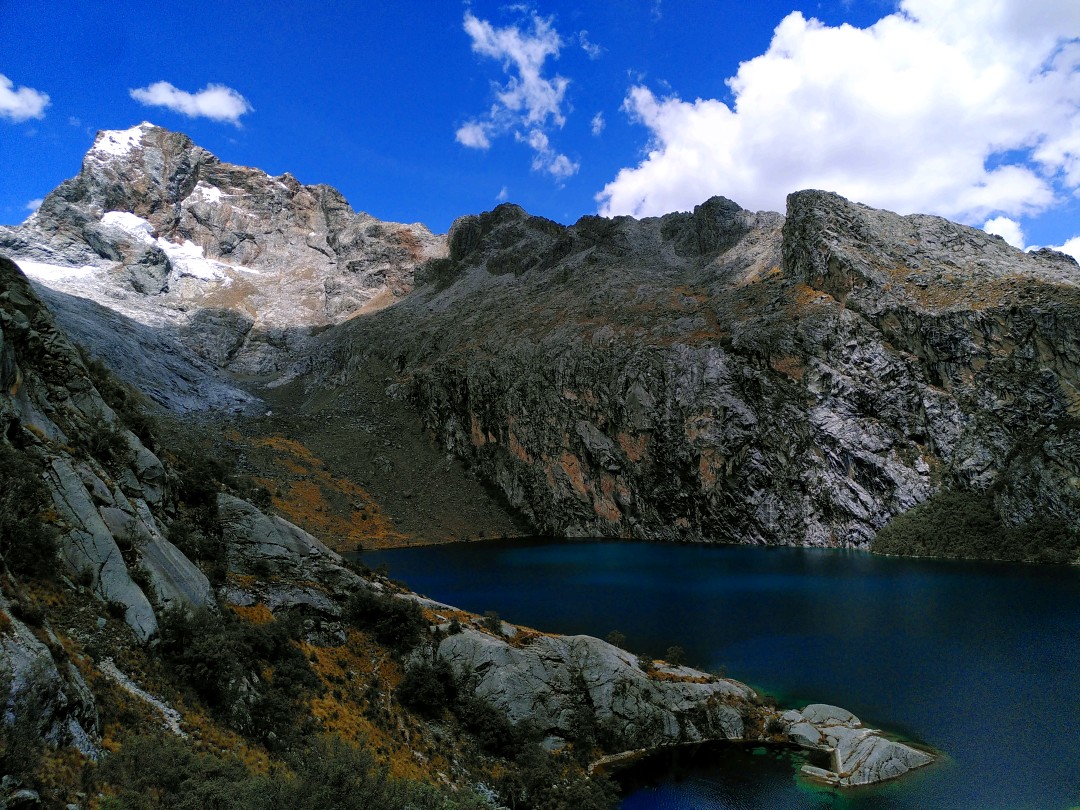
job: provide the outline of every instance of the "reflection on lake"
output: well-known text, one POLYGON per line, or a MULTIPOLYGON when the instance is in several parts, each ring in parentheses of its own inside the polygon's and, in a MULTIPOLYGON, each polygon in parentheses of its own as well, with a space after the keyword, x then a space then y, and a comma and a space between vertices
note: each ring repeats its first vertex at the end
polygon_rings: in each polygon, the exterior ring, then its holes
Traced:
POLYGON ((626 635, 626 648, 658 657, 673 643, 685 648, 687 664, 726 673, 776 695, 785 706, 824 701, 848 708, 868 723, 946 752, 946 761, 886 785, 846 792, 817 788, 794 776, 797 753, 737 751, 687 753, 634 768, 623 808, 1010 808, 1067 808, 1080 803, 1080 571, 1072 568, 886 558, 853 551, 578 541, 493 541, 363 553, 362 560, 372 567, 385 564, 394 578, 433 598, 476 612, 494 610, 507 620, 555 632, 605 636, 615 628, 626 635))

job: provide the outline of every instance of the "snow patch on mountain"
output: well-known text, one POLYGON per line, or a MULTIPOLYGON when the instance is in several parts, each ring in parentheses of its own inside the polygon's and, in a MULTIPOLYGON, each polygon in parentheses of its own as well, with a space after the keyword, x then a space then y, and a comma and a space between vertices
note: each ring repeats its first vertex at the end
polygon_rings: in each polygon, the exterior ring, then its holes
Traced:
POLYGON ((116 157, 124 157, 140 144, 145 133, 155 126, 148 122, 144 122, 127 130, 106 130, 99 132, 90 153, 104 154, 116 157))
POLYGON ((225 197, 234 195, 226 195, 218 188, 200 180, 196 185, 188 199, 195 197, 200 201, 213 204, 218 203, 225 197))
POLYGON ((24 273, 29 277, 42 282, 79 279, 88 279, 93 277, 99 272, 99 268, 88 265, 77 267, 71 267, 19 259, 17 263, 24 273))
POLYGON ((143 218, 131 213, 122 211, 111 211, 104 214, 101 219, 101 223, 106 226, 117 228, 137 241, 146 244, 154 244, 154 226, 143 218))

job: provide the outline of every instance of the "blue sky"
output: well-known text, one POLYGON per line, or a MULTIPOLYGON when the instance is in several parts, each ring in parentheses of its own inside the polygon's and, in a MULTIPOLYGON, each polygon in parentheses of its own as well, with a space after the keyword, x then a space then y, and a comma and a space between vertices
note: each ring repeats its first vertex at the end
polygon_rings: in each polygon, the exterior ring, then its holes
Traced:
POLYGON ((0 3, 0 30, 6 33, 0 65, 0 222, 19 222, 35 201, 76 171, 99 129, 125 129, 145 120, 186 133, 224 160, 337 186, 355 207, 387 220, 420 222, 444 232, 456 216, 490 209, 504 199, 564 223, 589 213, 650 215, 689 207, 720 193, 749 208, 782 210, 785 193, 802 187, 822 187, 891 210, 931 212, 992 229, 1019 245, 1061 245, 1080 234, 1080 4, 1072 0, 902 0, 743 1, 563 3, 452 2, 296 4, 267 1, 208 4, 0 3))

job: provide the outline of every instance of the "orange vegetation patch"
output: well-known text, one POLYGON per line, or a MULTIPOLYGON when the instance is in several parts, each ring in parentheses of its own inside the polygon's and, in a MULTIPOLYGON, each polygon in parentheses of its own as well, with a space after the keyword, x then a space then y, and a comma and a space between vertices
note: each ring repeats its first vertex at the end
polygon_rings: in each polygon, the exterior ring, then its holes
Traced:
POLYGON ((624 432, 620 432, 616 437, 619 445, 630 461, 637 463, 644 457, 650 437, 646 434, 640 434, 633 436, 624 432))
POLYGON ((432 779, 436 772, 451 770, 445 754, 433 747, 414 718, 402 709, 392 697, 402 677, 401 668, 363 633, 350 629, 346 643, 338 647, 321 647, 302 642, 299 646, 326 689, 311 700, 311 712, 324 730, 372 751, 378 761, 386 764, 391 774, 399 777, 432 779), (383 717, 380 723, 373 722, 371 717, 383 717))
POLYGON ((230 608, 239 616, 248 622, 254 625, 263 625, 274 621, 273 615, 269 608, 263 603, 258 603, 248 606, 230 605, 230 608))
POLYGON ((613 497, 617 482, 611 475, 603 474, 601 478, 601 493, 594 498, 594 511, 597 516, 609 522, 618 523, 622 518, 622 514, 615 502, 613 497))
POLYGON ((196 742, 198 748, 211 753, 227 752, 237 757, 252 772, 262 775, 270 771, 271 759, 265 749, 251 746, 239 735, 218 725, 204 713, 178 705, 183 717, 183 727, 196 742))
POLYGON ((773 370, 786 376, 793 381, 801 381, 805 374, 805 367, 798 358, 791 356, 784 356, 770 359, 770 364, 773 370))
POLYGON ((709 448, 703 450, 699 458, 699 477, 701 481, 703 490, 708 490, 714 488, 718 479, 717 471, 719 466, 723 466, 724 460, 721 458, 717 459, 717 455, 713 449, 709 448))
POLYGON ((580 460, 568 451, 563 451, 560 457, 560 465, 563 472, 569 480, 574 490, 580 494, 584 495, 588 494, 588 488, 585 481, 580 460))
POLYGON ((409 538, 398 531, 367 491, 350 480, 332 475, 326 468, 324 462, 307 447, 298 441, 275 435, 251 439, 254 444, 274 451, 273 461, 284 473, 274 479, 255 477, 254 482, 271 492, 273 505, 282 515, 321 539, 336 551, 351 551, 361 547, 374 548, 401 544, 409 538))
POLYGON ((413 261, 420 261, 424 258, 423 249, 415 233, 406 228, 400 228, 393 233, 393 236, 399 245, 405 249, 413 261))
POLYGON ((54 748, 47 745, 43 752, 40 773, 41 783, 38 787, 45 797, 58 797, 65 796, 74 800, 78 792, 83 790, 83 775, 88 764, 88 760, 74 748, 69 746, 54 748))
POLYGON ((649 671, 648 676, 651 680, 684 683, 706 684, 715 682, 717 679, 706 675, 696 676, 692 676, 653 668, 649 671))
POLYGON ((533 459, 520 443, 515 435, 512 431, 508 433, 508 444, 510 452, 521 461, 531 464, 533 459))
POLYGON ((487 444, 487 438, 475 414, 470 414, 470 434, 473 445, 479 447, 487 444))

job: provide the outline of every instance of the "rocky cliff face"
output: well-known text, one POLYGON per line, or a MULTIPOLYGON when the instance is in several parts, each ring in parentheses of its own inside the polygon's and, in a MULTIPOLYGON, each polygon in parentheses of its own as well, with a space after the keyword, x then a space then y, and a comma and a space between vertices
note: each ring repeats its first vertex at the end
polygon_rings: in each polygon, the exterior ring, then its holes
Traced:
POLYGON ((0 369, 0 427, 5 441, 39 462, 54 507, 48 514, 59 531, 61 551, 69 577, 84 580, 101 600, 119 605, 127 622, 142 641, 152 637, 158 628, 152 601, 162 606, 205 605, 212 601, 208 578, 166 538, 165 520, 169 511, 166 470, 156 455, 125 425, 97 391, 82 360, 13 262, 0 257, 0 369))
POLYGON ((647 220, 585 218, 568 229, 510 206, 456 222, 449 235, 449 258, 428 263, 417 278, 425 284, 390 312, 351 322, 325 337, 328 346, 314 363, 337 385, 373 351, 397 364, 399 388, 449 451, 467 458, 546 534, 865 547, 878 528, 946 484, 994 490, 1001 515, 1013 526, 1040 515, 1080 523, 1079 413, 1080 269, 1071 258, 1050 251, 1021 254, 996 237, 931 216, 902 217, 849 202, 835 195, 810 191, 791 195, 786 216, 748 212, 719 197, 688 213, 647 220))
MULTIPOLYGON (((312 331, 390 303, 411 290, 414 268, 424 260, 444 253, 443 242, 422 226, 386 223, 353 211, 339 192, 326 185, 305 186, 288 174, 273 178, 261 171, 222 162, 185 136, 145 123, 128 130, 100 132, 78 175, 49 194, 38 211, 20 227, 0 228, 0 251, 19 261, 27 272, 52 289, 97 301, 142 324, 173 332, 188 349, 213 364, 250 375, 279 371, 312 331)), ((74 339, 81 339, 77 321, 70 324, 74 339)))

